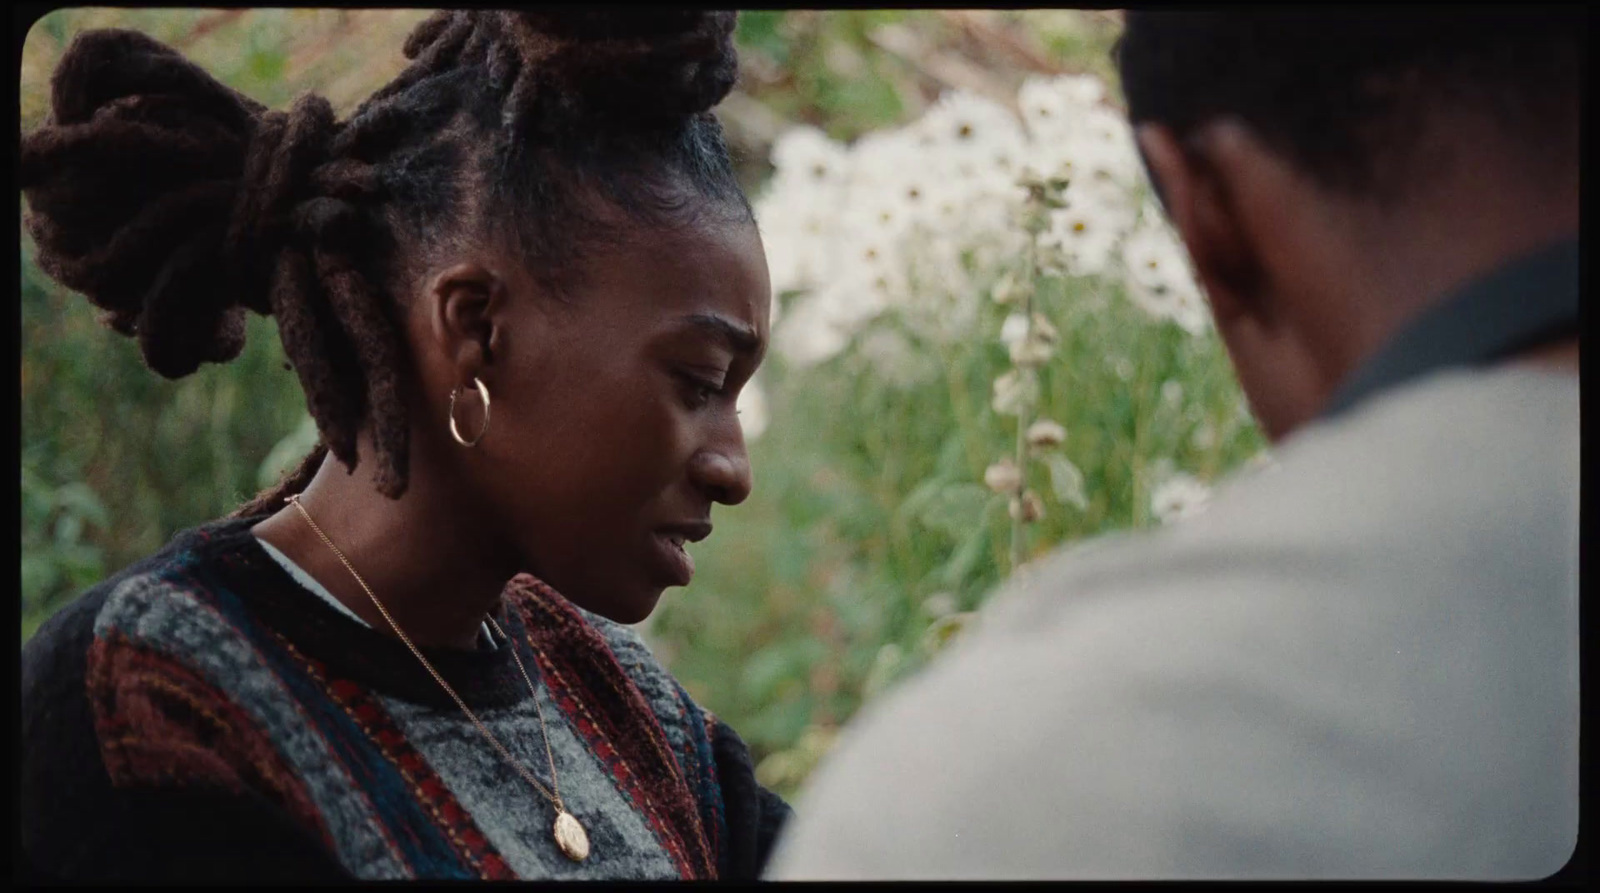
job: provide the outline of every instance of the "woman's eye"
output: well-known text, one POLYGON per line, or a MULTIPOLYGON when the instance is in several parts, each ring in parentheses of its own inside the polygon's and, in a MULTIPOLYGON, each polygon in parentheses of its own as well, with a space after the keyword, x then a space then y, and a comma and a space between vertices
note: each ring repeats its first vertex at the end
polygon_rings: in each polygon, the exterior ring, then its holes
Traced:
POLYGON ((681 374, 686 392, 686 402, 691 409, 698 409, 707 405, 712 397, 721 393, 722 387, 721 383, 709 381, 698 376, 686 374, 681 374))

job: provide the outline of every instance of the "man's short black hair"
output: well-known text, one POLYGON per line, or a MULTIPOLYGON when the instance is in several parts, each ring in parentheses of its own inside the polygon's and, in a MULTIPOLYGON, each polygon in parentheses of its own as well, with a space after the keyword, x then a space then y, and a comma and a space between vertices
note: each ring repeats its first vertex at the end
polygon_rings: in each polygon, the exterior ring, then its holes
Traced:
POLYGON ((1328 189, 1355 195, 1392 200, 1418 172, 1411 156, 1428 112, 1442 109, 1482 116, 1527 151, 1526 163, 1558 168, 1576 163, 1579 97, 1587 16, 1582 6, 1408 7, 1373 5, 1342 8, 1266 7, 1233 11, 1131 10, 1115 53, 1132 123, 1165 123, 1181 137, 1197 125, 1221 117, 1236 117, 1328 189))

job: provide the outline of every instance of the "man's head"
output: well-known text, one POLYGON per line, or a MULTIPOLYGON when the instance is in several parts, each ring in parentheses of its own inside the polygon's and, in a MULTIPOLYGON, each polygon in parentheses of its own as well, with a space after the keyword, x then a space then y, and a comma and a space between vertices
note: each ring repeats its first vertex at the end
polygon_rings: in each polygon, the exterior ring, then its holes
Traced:
POLYGON ((1235 12, 1130 12, 1117 54, 1131 121, 1158 193, 1190 253, 1246 392, 1270 436, 1277 440, 1315 415, 1342 378, 1428 303, 1462 282, 1547 242, 1576 234, 1579 107, 1584 19, 1582 10, 1374 7, 1343 10, 1265 9, 1235 12))

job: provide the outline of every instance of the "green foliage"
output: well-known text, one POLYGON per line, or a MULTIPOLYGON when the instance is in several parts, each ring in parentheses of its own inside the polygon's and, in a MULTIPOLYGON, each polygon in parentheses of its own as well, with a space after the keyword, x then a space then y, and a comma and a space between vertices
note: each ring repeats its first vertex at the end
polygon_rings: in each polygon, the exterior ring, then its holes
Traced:
POLYGON ((45 617, 50 593, 72 591, 94 583, 104 575, 103 550, 85 539, 92 533, 106 530, 110 526, 109 515, 95 492, 79 481, 53 487, 41 480, 34 468, 24 463, 22 470, 22 547, 21 574, 23 598, 23 640, 28 639, 45 617))
POLYGON ((741 53, 756 59, 753 69, 773 72, 769 81, 747 76, 747 89, 785 119, 805 121, 822 127, 836 138, 848 139, 904 119, 908 112, 904 63, 877 50, 870 37, 875 27, 902 22, 920 14, 894 10, 863 10, 828 12, 742 12, 738 35, 741 53))

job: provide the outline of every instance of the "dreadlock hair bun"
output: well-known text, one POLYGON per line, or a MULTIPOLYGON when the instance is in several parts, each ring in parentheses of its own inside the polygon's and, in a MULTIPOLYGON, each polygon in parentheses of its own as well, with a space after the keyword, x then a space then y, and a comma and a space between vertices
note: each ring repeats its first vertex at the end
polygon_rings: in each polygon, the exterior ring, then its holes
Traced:
POLYGON ((440 13, 417 28, 404 48, 407 56, 428 66, 484 63, 492 81, 509 89, 503 112, 504 121, 537 133, 558 130, 576 120, 625 122, 634 128, 679 120, 710 110, 731 91, 737 76, 737 54, 733 41, 736 12, 662 9, 601 10, 570 9, 535 11, 453 11, 440 13))
POLYGON ((223 85, 168 46, 136 31, 112 29, 83 32, 71 43, 51 79, 51 121, 21 141, 20 184, 31 208, 26 223, 37 244, 39 266, 59 282, 87 296, 114 330, 136 338, 147 366, 169 379, 191 374, 204 362, 227 362, 244 347, 244 310, 272 314, 271 282, 276 256, 291 233, 294 209, 311 186, 313 170, 323 161, 335 125, 332 107, 321 97, 304 96, 287 112, 275 112, 223 85))
POLYGON ((732 39, 736 13, 664 9, 647 11, 603 12, 584 10, 565 12, 526 12, 514 14, 511 32, 525 62, 536 74, 549 70, 555 95, 588 111, 601 111, 632 118, 679 118, 709 110, 724 98, 733 87, 737 74, 737 56, 732 39))

